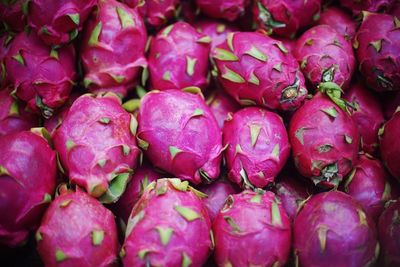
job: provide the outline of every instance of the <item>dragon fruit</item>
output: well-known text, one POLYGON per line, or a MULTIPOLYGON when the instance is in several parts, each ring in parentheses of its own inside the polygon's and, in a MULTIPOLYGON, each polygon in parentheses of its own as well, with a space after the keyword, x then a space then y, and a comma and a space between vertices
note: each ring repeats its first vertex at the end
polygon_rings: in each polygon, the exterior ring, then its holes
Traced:
POLYGON ((158 179, 161 178, 161 174, 156 172, 152 166, 148 164, 144 164, 137 168, 132 176, 131 182, 128 184, 126 189, 124 193, 118 201, 114 204, 112 209, 117 216, 121 218, 124 222, 128 222, 129 216, 135 204, 139 200, 145 189, 149 184, 158 179))
POLYGON ((100 0, 98 6, 98 11, 93 13, 85 26, 80 54, 85 75, 84 78, 84 86, 91 92, 113 92, 125 96, 137 83, 138 76, 141 69, 147 66, 147 64, 144 53, 147 40, 147 35, 145 26, 141 17, 136 9, 132 9, 123 4, 113 0, 100 0))
POLYGON ((39 124, 39 120, 37 116, 29 112, 24 109, 24 105, 17 100, 12 97, 11 92, 12 91, 7 88, 0 91, 0 136, 2 136, 10 133, 14 133, 31 129, 39 124))
POLYGON ((203 201, 212 222, 214 221, 220 211, 224 207, 225 202, 229 195, 238 193, 238 189, 234 185, 223 178, 216 181, 211 184, 200 187, 201 192, 204 192, 207 196, 207 198, 204 198, 203 201))
POLYGON ((148 69, 150 76, 150 87, 153 89, 163 90, 172 89, 181 89, 194 86, 205 89, 208 84, 208 70, 209 64, 210 38, 197 32, 192 26, 185 22, 178 22, 168 26, 159 32, 151 41, 148 62, 148 69))
POLYGON ((329 25, 318 25, 306 31, 297 41, 297 49, 293 52, 299 62, 302 70, 307 79, 315 89, 321 82, 333 82, 340 86, 342 90, 346 90, 350 83, 355 67, 355 59, 352 46, 342 35, 329 25))
POLYGON ((329 7, 321 13, 320 17, 317 23, 320 25, 329 25, 345 38, 347 40, 351 42, 356 34, 357 30, 357 23, 353 20, 351 16, 342 9, 335 7, 329 7))
POLYGON ((236 112, 231 119, 226 122, 223 129, 223 141, 227 148, 225 154, 229 179, 240 186, 246 188, 262 188, 272 182, 284 166, 290 154, 290 146, 287 133, 281 117, 275 113, 256 107, 249 107, 236 112))
POLYGON ((219 89, 215 91, 208 97, 207 102, 216 119, 219 126, 222 129, 226 120, 229 118, 230 114, 235 112, 239 110, 240 106, 228 95, 223 91, 219 89))
POLYGON ((375 225, 369 215, 364 212, 360 204, 343 192, 331 191, 332 192, 321 193, 314 196, 307 202, 298 214, 294 222, 294 247, 296 259, 300 266, 324 266, 328 267, 333 266, 373 266, 379 254, 379 245, 377 241, 377 237, 375 225))
POLYGON ((344 96, 345 99, 353 103, 355 107, 351 115, 354 121, 357 125, 362 138, 362 147, 363 151, 372 155, 375 153, 379 145, 378 137, 378 133, 379 129, 384 122, 384 117, 381 103, 379 102, 378 97, 371 93, 360 81, 351 85, 349 89, 344 96))
POLYGON ((398 142, 398 138, 400 135, 400 108, 398 108, 393 116, 381 129, 379 133, 380 137, 380 148, 381 156, 382 160, 388 169, 391 174, 400 181, 400 166, 399 164, 400 160, 399 156, 400 147, 400 143, 398 142))
POLYGON ((140 152, 135 139, 137 124, 135 117, 124 110, 121 105, 120 99, 114 94, 109 93, 104 95, 93 95, 87 94, 80 97, 74 102, 64 120, 53 136, 54 145, 59 154, 61 162, 71 182, 83 187, 91 196, 98 197, 105 203, 115 202, 124 191, 134 169, 140 152))
POLYGON ((6 55, 8 52, 9 48, 9 44, 11 40, 10 36, 6 35, 1 36, 0 34, 0 89, 3 89, 8 83, 7 72, 5 68, 5 64, 4 60, 6 55))
POLYGON ((351 10, 354 14, 358 14, 362 11, 366 11, 375 12, 389 10, 392 5, 397 1, 395 0, 361 0, 363 1, 357 0, 340 0, 340 4, 344 7, 345 7, 351 10))
POLYGON ((27 0, 5 0, 0 2, 0 17, 1 19, 0 24, 2 24, 7 31, 12 32, 19 32, 23 31, 26 24, 27 4, 27 0))
POLYGON ((244 15, 246 6, 248 6, 251 0, 232 0, 228 1, 220 0, 196 0, 196 3, 201 12, 210 17, 219 19, 217 18, 225 19, 229 21, 233 21, 240 17, 240 16, 244 15))
POLYGON ((162 0, 164 1, 156 0, 123 0, 122 2, 133 8, 138 8, 141 15, 145 20, 147 24, 153 27, 158 28, 163 25, 167 23, 169 19, 173 18, 177 12, 179 6, 180 0, 162 0))
POLYGON ((396 18, 400 18, 400 1, 396 1, 398 2, 395 2, 391 9, 390 9, 388 13, 392 15, 398 17, 396 18))
MULTIPOLYGON (((28 131, 24 131, 0 137, 0 214, 0 244, 13 247, 21 245, 28 239, 28 235, 31 230, 35 230, 40 222, 43 213, 54 192, 56 184, 57 167, 56 162, 56 155, 44 138, 28 131)), ((41 129, 36 129, 38 133, 41 129)))
POLYGON ((400 32, 398 29, 400 25, 399 19, 390 15, 384 14, 377 14, 364 12, 363 21, 358 31, 354 41, 354 45, 357 57, 360 64, 359 69, 364 76, 368 85, 373 89, 379 92, 385 91, 400 90, 400 64, 399 60, 400 48, 400 32))
POLYGON ((307 94, 307 90, 304 84, 304 78, 295 59, 286 49, 281 42, 273 39, 259 32, 237 32, 228 34, 227 40, 213 51, 213 55, 219 74, 219 80, 223 88, 237 101, 243 105, 257 105, 271 109, 288 110, 296 109, 301 105, 307 94))
POLYGON ((274 39, 281 41, 284 46, 288 51, 291 54, 293 54, 293 51, 296 49, 297 41, 296 39, 285 38, 285 37, 274 36, 274 39))
POLYGON ((263 192, 259 193, 246 190, 239 194, 229 196, 224 207, 218 215, 213 224, 213 231, 215 235, 215 252, 214 257, 218 266, 284 266, 288 258, 291 245, 291 223, 283 207, 272 192, 263 192))
POLYGON ((125 241, 120 254, 122 258, 124 266, 202 266, 206 261, 210 252, 213 248, 213 234, 211 230, 211 222, 206 210, 200 198, 203 194, 189 186, 187 181, 182 182, 180 179, 160 179, 150 184, 145 190, 141 198, 134 207, 130 216, 127 228, 125 241), (144 234, 147 238, 142 238, 144 234))
POLYGON ((387 120, 388 120, 393 116, 396 111, 396 110, 400 105, 400 91, 397 91, 393 92, 389 92, 384 95, 383 102, 384 115, 387 120))
POLYGON ((268 33, 274 33, 278 35, 293 38, 299 30, 313 23, 313 21, 318 20, 321 8, 321 0, 311 0, 307 1, 299 0, 294 1, 284 0, 255 0, 253 7, 253 14, 258 27, 267 30, 268 33))
POLYGON ((85 193, 80 191, 72 192, 65 191, 60 194, 50 205, 43 218, 40 226, 36 233, 37 249, 46 267, 47 266, 97 266, 106 267, 117 266, 118 244, 118 240, 117 229, 113 214, 96 200, 85 193))
POLYGON ((168 90, 164 91, 154 91, 147 94, 142 98, 138 119, 139 123, 139 128, 137 136, 139 144, 148 158, 154 166, 184 180, 188 180, 196 185, 204 181, 209 182, 218 178, 220 171, 220 164, 222 156, 222 136, 221 131, 212 112, 205 102, 201 95, 194 94, 177 90, 168 90))
POLYGON ((391 192, 391 186, 388 179, 388 175, 386 172, 384 167, 380 161, 367 155, 361 155, 358 163, 353 171, 347 179, 344 185, 344 191, 358 201, 374 221, 377 221, 384 209, 384 205, 388 200, 392 199, 391 192))
POLYGON ((29 25, 46 44, 56 46, 63 45, 75 39, 78 35, 94 7, 97 5, 97 0, 87 0, 83 1, 77 0, 61 0, 57 1, 49 0, 30 0, 28 4, 29 6, 29 10, 28 21, 29 25))
POLYGON ((395 267, 400 265, 400 208, 400 199, 389 205, 387 209, 383 212, 379 219, 378 227, 381 249, 382 252, 381 255, 383 261, 381 266, 391 267, 395 267))
POLYGON ((56 50, 46 46, 42 42, 33 32, 29 33, 21 32, 15 38, 10 45, 9 50, 5 58, 6 68, 9 79, 16 91, 16 95, 22 100, 28 103, 28 107, 33 111, 38 112, 40 111, 45 118, 50 118, 53 114, 55 109, 61 106, 68 98, 76 77, 75 66, 75 49, 70 45, 56 50))
POLYGON ((311 100, 307 102, 299 109, 295 113, 290 121, 289 134, 295 164, 300 174, 311 179, 316 185, 327 188, 336 187, 342 180, 353 168, 356 163, 360 142, 360 138, 357 127, 351 117, 337 105, 327 96, 321 93, 317 93, 311 100))

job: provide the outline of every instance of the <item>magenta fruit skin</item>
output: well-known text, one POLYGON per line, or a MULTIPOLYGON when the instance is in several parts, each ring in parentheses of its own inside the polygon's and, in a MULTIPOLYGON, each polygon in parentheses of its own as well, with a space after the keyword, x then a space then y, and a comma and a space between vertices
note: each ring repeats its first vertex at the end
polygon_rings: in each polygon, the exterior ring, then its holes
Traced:
POLYGON ((184 180, 187 180, 195 184, 199 184, 203 180, 209 182, 218 178, 220 171, 220 164, 222 156, 222 136, 221 131, 214 116, 202 97, 202 95, 185 92, 177 90, 167 90, 165 91, 154 91, 147 94, 142 98, 138 119, 139 123, 139 128, 137 136, 139 145, 143 149, 145 154, 154 166, 184 180))
POLYGON ((222 0, 196 0, 197 7, 199 8, 201 12, 207 16, 212 18, 216 18, 225 19, 231 22, 237 19, 242 16, 245 12, 245 8, 250 4, 250 0, 228 0, 230 1, 222 0))
POLYGON ((185 22, 177 22, 166 27, 159 32, 151 41, 148 59, 148 69, 150 77, 150 88, 158 90, 179 89, 183 89, 187 87, 198 87, 205 90, 209 82, 208 79, 209 57, 211 39, 207 36, 199 33, 189 24, 185 22))
POLYGON ((10 40, 7 35, 3 35, 5 36, 0 36, 0 90, 2 90, 8 85, 8 81, 7 72, 5 66, 5 56, 7 55, 9 48, 10 40))
POLYGON ((366 80, 366 84, 374 90, 378 92, 392 91, 396 91, 400 90, 400 64, 399 60, 400 50, 400 32, 398 29, 399 19, 393 16, 385 14, 379 14, 363 12, 363 19, 353 43, 358 61, 360 71, 366 80), (371 27, 375 28, 371 32, 371 27))
POLYGON ((339 33, 347 40, 351 42, 356 34, 358 25, 357 25, 356 21, 353 20, 351 15, 346 12, 342 9, 335 7, 329 7, 321 13, 320 17, 317 23, 319 25, 328 25, 335 29, 339 33))
MULTIPOLYGON (((104 194, 109 192, 112 184, 124 181, 125 185, 130 180, 128 179, 135 168, 140 152, 135 139, 137 122, 133 115, 128 113, 122 108, 120 100, 115 94, 97 95, 98 96, 87 94, 78 98, 72 105, 69 111, 61 125, 56 131, 53 136, 53 141, 56 149, 59 154, 61 162, 70 181, 84 188, 91 195, 95 197, 100 197, 104 194)), ((115 196, 112 200, 112 202, 116 201, 119 196, 115 196)), ((126 188, 122 186, 122 191, 126 188)))
POLYGON ((212 56, 217 68, 219 81, 224 90, 243 106, 253 105, 257 105, 275 110, 293 110, 301 106, 307 94, 307 90, 305 86, 305 81, 298 64, 296 60, 282 44, 282 43, 260 32, 238 32, 228 34, 227 40, 215 49, 212 56))
POLYGON ((70 267, 117 267, 118 250, 119 246, 118 242, 117 229, 113 214, 99 202, 85 193, 79 190, 75 192, 66 192, 55 198, 48 208, 36 233, 37 249, 46 267, 53 267, 57 266, 70 267))
POLYGON ((291 223, 283 207, 272 192, 258 193, 247 190, 239 194, 231 195, 213 223, 213 230, 215 237, 215 250, 214 259, 218 266, 284 266, 288 258, 291 247, 291 223))
POLYGON ((309 178, 318 186, 329 188, 336 187, 351 170, 357 162, 360 140, 360 136, 356 125, 351 117, 326 96, 318 92, 314 97, 295 112, 291 120, 288 133, 292 148, 292 153, 296 167, 302 176, 309 178))
POLYGON ((105 92, 113 92, 125 97, 131 88, 138 84, 138 79, 141 69, 147 66, 145 55, 145 49, 147 38, 147 32, 142 18, 137 10, 130 8, 124 4, 113 0, 100 0, 98 4, 98 10, 92 14, 87 23, 83 32, 82 44, 80 50, 80 56, 84 72, 84 85, 89 91, 94 93, 105 92))
POLYGON ((227 148, 225 155, 229 179, 236 184, 242 187, 253 187, 262 188, 271 183, 283 168, 290 154, 290 145, 287 133, 281 117, 275 113, 256 107, 248 107, 237 112, 233 115, 232 119, 226 122, 223 129, 223 140, 224 144, 227 148))
POLYGON ((227 119, 234 113, 240 109, 240 105, 233 99, 222 90, 218 89, 215 92, 211 93, 211 94, 207 100, 207 104, 208 104, 215 117, 220 128, 223 129, 224 124, 227 119))
POLYGON ((400 144, 398 141, 398 137, 400 133, 400 109, 397 109, 395 113, 389 121, 387 121, 385 125, 381 128, 380 133, 380 148, 381 156, 382 160, 389 171, 392 175, 400 181, 400 164, 399 166, 400 158, 400 153, 399 155, 400 148, 400 144))
POLYGON ((57 170, 56 155, 44 138, 28 131, 22 131, 22 132, 10 134, 0 137, 0 165, 1 169, 0 178, 0 220, 0 243, 6 246, 15 247, 23 245, 27 241, 29 232, 36 229, 40 223, 41 218, 55 191, 57 170))
POLYGON ((361 1, 353 0, 340 0, 340 4, 344 7, 348 8, 350 10, 355 14, 357 14, 363 11, 377 12, 380 11, 389 10, 392 5, 397 1, 395 0, 365 0, 361 1))
POLYGON ((329 191, 331 192, 322 193, 315 195, 305 203, 295 219, 293 232, 294 240, 294 248, 296 259, 299 265, 304 267, 323 266, 331 267, 346 266, 352 267, 361 266, 373 266, 379 254, 379 246, 374 222, 364 211, 359 203, 345 193, 336 191, 329 191))
POLYGON ((7 31, 12 32, 19 32, 23 31, 26 24, 26 15, 24 11, 23 7, 26 1, 24 0, 6 0, 0 2, 0 16, 1 20, 0 23, 7 31))
POLYGON ((206 261, 213 247, 213 242, 210 219, 200 197, 201 193, 190 187, 187 183, 176 178, 174 179, 160 179, 150 184, 145 190, 139 201, 135 205, 130 216, 127 228, 125 240, 120 255, 121 255, 124 266, 159 266, 188 266, 201 267, 206 261))

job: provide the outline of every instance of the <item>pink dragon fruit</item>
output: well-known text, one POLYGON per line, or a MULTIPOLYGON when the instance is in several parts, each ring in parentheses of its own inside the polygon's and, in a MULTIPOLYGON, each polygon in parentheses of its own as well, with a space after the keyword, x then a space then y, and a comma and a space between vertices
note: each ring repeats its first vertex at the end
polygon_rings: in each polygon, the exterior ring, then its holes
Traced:
POLYGON ((22 100, 28 103, 28 107, 33 111, 40 111, 45 118, 50 118, 53 114, 55 109, 61 106, 68 98, 76 77, 75 68, 75 49, 70 45, 56 50, 46 46, 42 42, 33 32, 29 34, 21 31, 15 38, 10 45, 10 47, 5 59, 7 73, 9 79, 16 91, 16 95, 22 100))
POLYGON ((219 89, 215 91, 208 97, 207 102, 216 119, 219 126, 222 129, 226 120, 228 119, 231 114, 239 110, 240 106, 228 95, 223 91, 219 89))
POLYGON ((327 96, 321 93, 317 93, 314 97, 295 112, 290 122, 289 135, 295 164, 300 174, 311 179, 316 185, 329 188, 333 187, 337 187, 342 180, 353 168, 356 163, 360 142, 360 138, 357 127, 352 118, 335 103, 343 100, 333 97, 334 101, 327 96))
POLYGON ((354 121, 357 125, 362 138, 362 147, 363 151, 372 155, 375 153, 379 145, 378 137, 378 133, 379 129, 384 122, 384 117, 381 103, 379 102, 378 97, 371 93, 360 81, 351 85, 349 89, 344 96, 344 98, 352 103, 355 107, 351 115, 354 121))
POLYGON ((321 193, 314 196, 307 202, 298 214, 294 222, 294 247, 296 259, 300 266, 324 266, 328 267, 332 266, 336 267, 341 266, 373 266, 379 254, 379 245, 377 241, 377 237, 375 225, 369 215, 364 212, 360 204, 346 194, 338 191, 330 191, 332 192, 321 193))
POLYGON ((167 23, 169 19, 173 18, 176 14, 179 7, 180 1, 178 0, 162 0, 164 1, 156 0, 122 0, 122 2, 133 8, 138 8, 141 15, 145 20, 147 24, 153 27, 158 28, 167 23))
POLYGON ((355 59, 352 46, 342 35, 329 25, 318 25, 306 31, 297 41, 297 49, 293 52, 299 63, 304 74, 312 86, 315 88, 322 82, 333 82, 340 86, 344 91, 349 86, 355 67, 355 59))
POLYGON ((321 6, 321 0, 311 0, 307 1, 299 0, 292 1, 286 0, 255 0, 253 7, 253 14, 258 27, 267 30, 268 33, 275 33, 278 35, 293 38, 299 30, 311 24, 319 18, 321 6))
POLYGON ((79 191, 75 192, 63 192, 51 203, 43 218, 40 226, 36 233, 37 249, 46 267, 47 266, 63 266, 67 267, 84 266, 93 266, 106 267, 117 266, 118 250, 119 245, 118 240, 117 229, 113 214, 95 199, 83 192, 79 191))
POLYGON ((142 98, 138 119, 139 123, 139 128, 137 136, 139 144, 155 167, 198 185, 203 180, 209 182, 218 178, 220 171, 220 164, 222 156, 222 136, 221 131, 212 112, 205 102, 201 95, 197 95, 190 93, 177 90, 168 90, 164 91, 154 91, 149 93, 142 98))
POLYGON ((147 35, 143 20, 136 9, 132 9, 123 4, 113 0, 100 0, 98 6, 98 11, 93 13, 85 27, 80 54, 85 74, 84 79, 84 86, 91 92, 97 93, 110 91, 124 96, 136 85, 138 76, 141 69, 147 66, 144 53, 147 39, 147 35))
POLYGON ((335 7, 329 7, 321 13, 320 17, 317 24, 322 25, 329 25, 345 38, 347 40, 351 42, 356 34, 357 30, 357 23, 353 20, 351 16, 342 9, 335 7))
POLYGON ((368 85, 373 89, 379 92, 385 91, 400 90, 400 64, 399 60, 400 48, 400 31, 398 30, 400 23, 398 18, 385 14, 377 14, 364 12, 363 21, 358 31, 354 41, 354 45, 357 57, 360 64, 359 69, 364 76, 368 85))
POLYGON ((345 7, 351 10, 354 14, 358 14, 362 11, 366 11, 375 12, 389 10, 392 5, 397 1, 395 0, 361 0, 363 1, 357 0, 340 0, 340 4, 344 7, 345 7))
POLYGON ((229 21, 233 21, 240 17, 240 16, 244 15, 246 6, 248 6, 251 0, 232 0, 228 1, 220 0, 196 0, 196 3, 201 12, 210 17, 219 19, 217 18, 225 19, 229 21))
POLYGON ((398 2, 395 2, 391 9, 390 9, 388 13, 392 15, 398 17, 396 18, 400 18, 400 1, 396 1, 398 2))
POLYGON ((374 221, 377 221, 384 209, 384 205, 388 200, 392 199, 391 190, 391 186, 388 179, 388 175, 385 170, 384 167, 380 161, 371 157, 367 155, 361 155, 358 163, 353 171, 347 179, 344 185, 344 191, 358 201, 364 209, 374 221))
POLYGON ((10 36, 9 35, 5 35, 1 36, 0 34, 0 89, 3 89, 8 83, 7 72, 5 68, 5 64, 4 60, 6 55, 8 52, 9 48, 9 44, 11 40, 10 36))
POLYGON ((208 196, 203 199, 204 204, 207 210, 212 223, 213 222, 224 205, 226 200, 229 195, 239 193, 238 189, 232 184, 223 178, 216 181, 211 184, 200 187, 201 192, 203 192, 208 196))
POLYGON ((396 111, 396 110, 400 105, 400 91, 396 91, 394 92, 388 92, 384 95, 383 102, 384 116, 388 121, 393 116, 396 111))
POLYGON ((7 88, 0 91, 0 136, 12 133, 16 133, 22 131, 29 130, 34 127, 39 125, 39 120, 37 116, 25 110, 23 105, 11 95, 11 91, 7 88))
POLYGON ((36 229, 39 223, 46 206, 50 202, 55 189, 57 172, 56 155, 45 139, 31 132, 23 131, 24 132, 14 133, 0 137, 0 214, 0 244, 13 247, 21 245, 27 240, 29 232, 36 229))
POLYGON ((197 19, 198 14, 199 16, 200 11, 198 7, 196 5, 195 0, 181 0, 180 2, 181 6, 181 10, 180 10, 179 14, 182 19, 183 20, 191 24, 195 22, 197 19))
POLYGON ((379 219, 378 228, 380 243, 382 250, 381 257, 383 261, 381 266, 390 267, 395 267, 400 265, 400 216, 400 198, 398 200, 390 204, 386 210, 382 214, 379 219))
POLYGON ((163 90, 172 89, 181 89, 194 86, 203 89, 208 85, 208 70, 209 64, 210 38, 197 32, 192 26, 185 22, 179 22, 170 25, 162 30, 152 39, 148 60, 150 79, 150 87, 153 89, 163 90))
POLYGON ((291 223, 281 203, 276 200, 275 195, 271 192, 253 192, 247 190, 239 194, 229 196, 224 207, 218 215, 213 224, 213 231, 215 235, 215 252, 214 257, 218 266, 264 266, 268 267, 277 266, 284 266, 288 258, 291 245, 291 223))
POLYGON ((379 133, 380 137, 380 148, 381 156, 382 160, 388 169, 391 174, 400 181, 400 166, 399 164, 400 160, 399 156, 400 147, 400 143, 398 142, 398 138, 400 135, 400 108, 398 108, 393 116, 381 129, 379 133))
POLYGON ((26 24, 27 7, 28 1, 24 0, 5 0, 0 2, 0 16, 1 20, 0 24, 2 23, 5 29, 10 32, 19 32, 23 31, 26 24))
POLYGON ((287 49, 290 54, 293 54, 293 51, 296 49, 297 41, 296 39, 292 39, 278 36, 273 36, 274 39, 281 41, 285 48, 287 49))
POLYGON ((156 172, 152 166, 148 164, 144 164, 137 168, 132 176, 131 182, 128 184, 126 189, 124 193, 118 201, 113 205, 112 209, 117 216, 121 218, 124 222, 128 222, 129 216, 135 204, 139 200, 145 189, 149 184, 158 179, 161 178, 161 174, 156 172))
POLYGON ((286 110, 296 109, 301 105, 307 94, 307 90, 304 84, 304 78, 295 59, 286 49, 281 42, 273 39, 259 32, 237 32, 228 34, 227 40, 213 51, 213 55, 219 74, 219 80, 223 88, 234 98, 243 105, 257 105, 271 109, 286 110))
POLYGON ((189 186, 187 181, 182 182, 180 179, 160 179, 150 184, 145 190, 141 198, 134 207, 130 216, 125 237, 125 241, 120 254, 122 258, 124 266, 202 266, 206 261, 210 252, 213 248, 213 234, 211 230, 211 222, 206 210, 199 196, 203 196, 203 194, 189 186), (144 233, 147 238, 142 238, 144 233))
POLYGON ((63 166, 71 182, 83 187, 91 196, 98 197, 105 203, 115 202, 124 191, 134 169, 140 152, 136 144, 135 136, 137 127, 137 122, 134 116, 125 111, 121 106, 120 100, 115 94, 97 95, 86 94, 78 98, 72 105, 64 120, 53 136, 54 145, 59 154, 63 166))
POLYGON ((47 0, 30 0, 28 4, 29 6, 29 10, 28 21, 29 25, 46 44, 56 46, 63 45, 75 39, 80 31, 81 31, 84 24, 93 9, 97 4, 97 0, 87 0, 83 1, 77 0, 61 0, 57 1, 47 0))
POLYGON ((225 155, 229 179, 240 186, 246 188, 262 188, 271 183, 283 168, 290 154, 290 146, 287 133, 281 117, 275 113, 256 107, 249 107, 236 112, 231 119, 226 122, 223 129, 223 141, 227 148, 225 155))

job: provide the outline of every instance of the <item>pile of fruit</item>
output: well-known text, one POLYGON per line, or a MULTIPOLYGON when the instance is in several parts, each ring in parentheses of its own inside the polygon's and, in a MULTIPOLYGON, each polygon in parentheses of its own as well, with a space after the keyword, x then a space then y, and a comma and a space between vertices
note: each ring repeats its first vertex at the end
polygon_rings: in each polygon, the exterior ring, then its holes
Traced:
POLYGON ((158 267, 248 267, 280 266, 329 267, 400 266, 400 73, 400 0, 395 0, 83 0, 0 0, 0 266, 64 267, 149 266, 158 267))

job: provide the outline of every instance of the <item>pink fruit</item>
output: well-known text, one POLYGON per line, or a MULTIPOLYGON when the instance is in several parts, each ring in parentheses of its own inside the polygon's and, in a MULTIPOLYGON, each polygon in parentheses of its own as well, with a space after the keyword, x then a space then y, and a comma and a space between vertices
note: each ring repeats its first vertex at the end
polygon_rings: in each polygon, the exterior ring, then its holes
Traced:
POLYGON ((351 16, 342 9, 335 7, 329 7, 321 13, 320 17, 317 23, 320 25, 329 25, 345 38, 347 40, 351 42, 356 34, 357 30, 357 24, 355 20, 353 20, 351 16))
POLYGON ((245 9, 248 4, 249 6, 250 0, 231 0, 227 1, 221 0, 196 0, 196 3, 201 12, 210 17, 215 18, 220 18, 225 19, 229 21, 234 21, 245 13, 245 9))
POLYGON ((133 209, 128 223, 125 241, 121 253, 124 266, 202 266, 206 261, 210 252, 213 248, 211 225, 209 217, 205 208, 199 198, 202 194, 188 185, 188 182, 183 182, 178 179, 161 179, 150 184, 145 190, 142 196, 133 209))
POLYGON ((11 37, 7 35, 2 35, 4 36, 0 36, 0 89, 3 89, 8 83, 7 70, 6 72, 5 66, 5 62, 4 62, 6 54, 8 53, 9 48, 9 44, 12 39, 11 37))
POLYGON ((0 214, 0 244, 13 247, 21 245, 28 239, 29 232, 37 228, 46 206, 50 202, 56 186, 56 173, 57 175, 56 155, 45 139, 31 132, 23 131, 24 132, 15 133, 0 137, 0 214))
POLYGON ((400 32, 398 29, 398 19, 390 15, 363 12, 363 21, 358 31, 354 41, 354 46, 356 50, 357 58, 360 64, 359 69, 366 79, 366 83, 373 89, 379 92, 385 91, 400 90, 400 64, 399 60, 400 48, 400 32), (373 31, 370 30, 373 26, 373 31))
POLYGON ((400 199, 395 202, 390 204, 390 206, 384 211, 379 219, 378 229, 382 254, 381 253, 382 260, 383 258, 382 266, 391 267, 395 267, 400 265, 400 215, 400 199))
POLYGON ((379 136, 380 134, 380 148, 381 156, 382 160, 392 175, 400 181, 400 153, 399 155, 400 147, 400 143, 398 142, 398 138, 400 135, 400 109, 398 108, 393 116, 383 127, 380 131, 379 136))
POLYGON ((185 22, 178 22, 170 25, 159 32, 152 40, 148 59, 150 79, 150 87, 153 89, 163 90, 172 89, 181 89, 194 86, 204 90, 208 83, 209 54, 210 48, 210 38, 197 32, 194 28, 185 22))
POLYGON ((207 100, 207 104, 208 104, 215 117, 220 128, 222 129, 225 122, 229 117, 230 115, 240 109, 240 105, 236 104, 238 103, 223 91, 218 89, 216 91, 211 94, 207 100))
POLYGON ((384 121, 382 106, 380 102, 378 97, 368 90, 360 81, 351 85, 349 89, 344 96, 345 99, 354 104, 355 108, 352 113, 352 117, 354 121, 357 125, 362 138, 362 149, 367 153, 373 155, 376 151, 379 145, 378 136, 378 132, 384 121))
POLYGON ((400 1, 396 1, 398 2, 395 2, 391 9, 390 9, 388 13, 392 15, 398 17, 396 18, 400 18, 400 1))
POLYGON ((368 11, 375 12, 389 10, 390 8, 396 0, 361 0, 363 1, 355 0, 340 0, 340 4, 344 7, 345 7, 349 9, 354 12, 353 13, 357 14, 362 11, 368 11))
POLYGON ((29 25, 47 45, 63 45, 75 39, 78 35, 91 12, 97 4, 97 0, 87 0, 83 1, 77 0, 61 0, 57 1, 47 0, 30 0, 28 4, 29 6, 29 12, 28 19, 29 25))
POLYGON ((274 39, 281 41, 284 46, 288 51, 289 53, 293 55, 294 50, 296 49, 297 41, 296 39, 285 38, 285 37, 274 36, 274 39))
POLYGON ((50 118, 53 114, 55 109, 61 106, 68 98, 76 77, 75 66, 75 52, 72 44, 59 49, 53 49, 43 44, 41 40, 32 32, 29 34, 21 31, 15 38, 10 45, 9 50, 5 59, 7 74, 10 81, 16 91, 16 95, 22 100, 28 103, 28 107, 34 111, 40 111, 45 118, 50 118))
POLYGON ((311 0, 307 1, 299 0, 292 1, 286 0, 255 0, 253 7, 253 14, 258 27, 266 30, 270 33, 275 33, 282 36, 293 38, 299 30, 313 23, 313 21, 318 20, 321 7, 321 0, 311 0))
POLYGON ((393 116, 396 111, 396 110, 400 105, 400 92, 398 91, 394 91, 396 92, 389 92, 384 95, 383 103, 384 115, 387 120, 388 120, 393 116))
POLYGON ((379 246, 375 226, 369 215, 364 212, 360 204, 344 193, 336 191, 321 193, 314 196, 307 202, 298 214, 294 222, 294 247, 295 253, 299 266, 324 266, 328 267, 332 266, 336 267, 341 266, 373 266, 379 254, 379 246))
POLYGON ((101 201, 106 203, 115 202, 122 194, 136 165, 139 153, 135 138, 137 123, 136 119, 122 108, 119 98, 115 94, 97 95, 86 94, 78 98, 72 105, 64 120, 53 136, 54 145, 59 154, 63 166, 70 181, 86 189, 89 194, 95 197, 100 197, 101 201))
POLYGON ((1 20, 0 25, 3 24, 5 30, 12 32, 18 32, 23 31, 26 25, 27 5, 27 1, 23 0, 6 0, 4 1, 0 1, 0 16, 1 20))
POLYGON ((223 141, 227 148, 225 155, 229 179, 240 186, 246 188, 262 188, 272 182, 282 169, 288 159, 290 152, 290 146, 287 133, 281 117, 275 113, 256 107, 249 107, 236 112, 231 119, 226 122, 223 129, 223 141))
POLYGON ((68 266, 72 267, 79 266, 85 267, 93 266, 106 267, 117 266, 118 242, 117 229, 114 217, 110 211, 103 206, 95 199, 83 192, 79 191, 75 192, 66 192, 57 197, 50 205, 44 216, 40 226, 36 233, 37 249, 46 267, 47 266, 68 266))
POLYGON ((122 2, 133 8, 138 8, 141 15, 150 26, 157 28, 167 23, 169 19, 173 18, 177 12, 179 5, 180 0, 161 0, 163 1, 155 0, 124 0, 120 2, 122 2))
POLYGON ((154 91, 147 94, 142 98, 138 120, 139 122, 139 128, 137 137, 144 152, 154 166, 184 180, 187 180, 195 184, 201 183, 202 179, 208 182, 217 178, 220 172, 220 164, 222 155, 222 142, 221 131, 210 109, 206 104, 201 95, 193 94, 177 90, 167 90, 165 91, 154 91))
POLYGON ((114 0, 100 0, 98 4, 98 11, 91 16, 85 26, 80 54, 85 75, 84 78, 84 86, 91 92, 97 93, 110 91, 124 96, 137 84, 137 80, 140 70, 147 65, 144 53, 147 39, 146 29, 143 20, 136 9, 132 9, 125 5, 114 0))
POLYGON ((281 42, 273 39, 260 32, 238 32, 228 34, 227 40, 213 51, 213 58, 219 73, 219 80, 225 91, 243 105, 257 105, 271 109, 285 110, 296 109, 301 105, 307 94, 307 90, 304 84, 304 78, 295 59, 286 49, 281 42))
POLYGON ((150 165, 146 164, 137 168, 132 176, 131 182, 127 186, 125 191, 121 197, 113 206, 113 211, 118 217, 122 218, 124 222, 128 222, 129 216, 133 208, 136 203, 140 198, 143 193, 145 188, 151 183, 156 180, 163 176, 159 173, 155 172, 154 168, 150 165))
POLYGON ((295 164, 301 175, 310 179, 317 185, 328 188, 337 187, 344 177, 351 171, 357 160, 357 156, 360 142, 360 138, 357 127, 351 117, 324 94, 318 93, 314 97, 295 112, 290 122, 289 135, 295 164))
POLYGON ((297 41, 297 49, 293 52, 299 62, 303 73, 310 83, 315 88, 322 82, 333 82, 340 86, 342 90, 346 90, 350 83, 355 67, 355 60, 353 50, 351 44, 339 33, 335 29, 328 25, 318 25, 306 31, 297 41))
POLYGON ((215 252, 214 257, 218 266, 264 266, 268 267, 277 266, 284 266, 288 258, 291 245, 291 223, 282 205, 276 200, 275 195, 271 192, 264 192, 258 193, 247 190, 239 194, 231 195, 227 200, 225 205, 213 223, 213 231, 215 235, 215 252))
POLYGON ((389 178, 382 163, 378 160, 366 155, 361 155, 358 163, 353 171, 347 179, 344 185, 344 191, 354 198, 355 200, 359 202, 364 209, 376 223, 381 213, 383 212, 385 203, 392 199, 391 190, 391 186, 389 182, 389 178))

